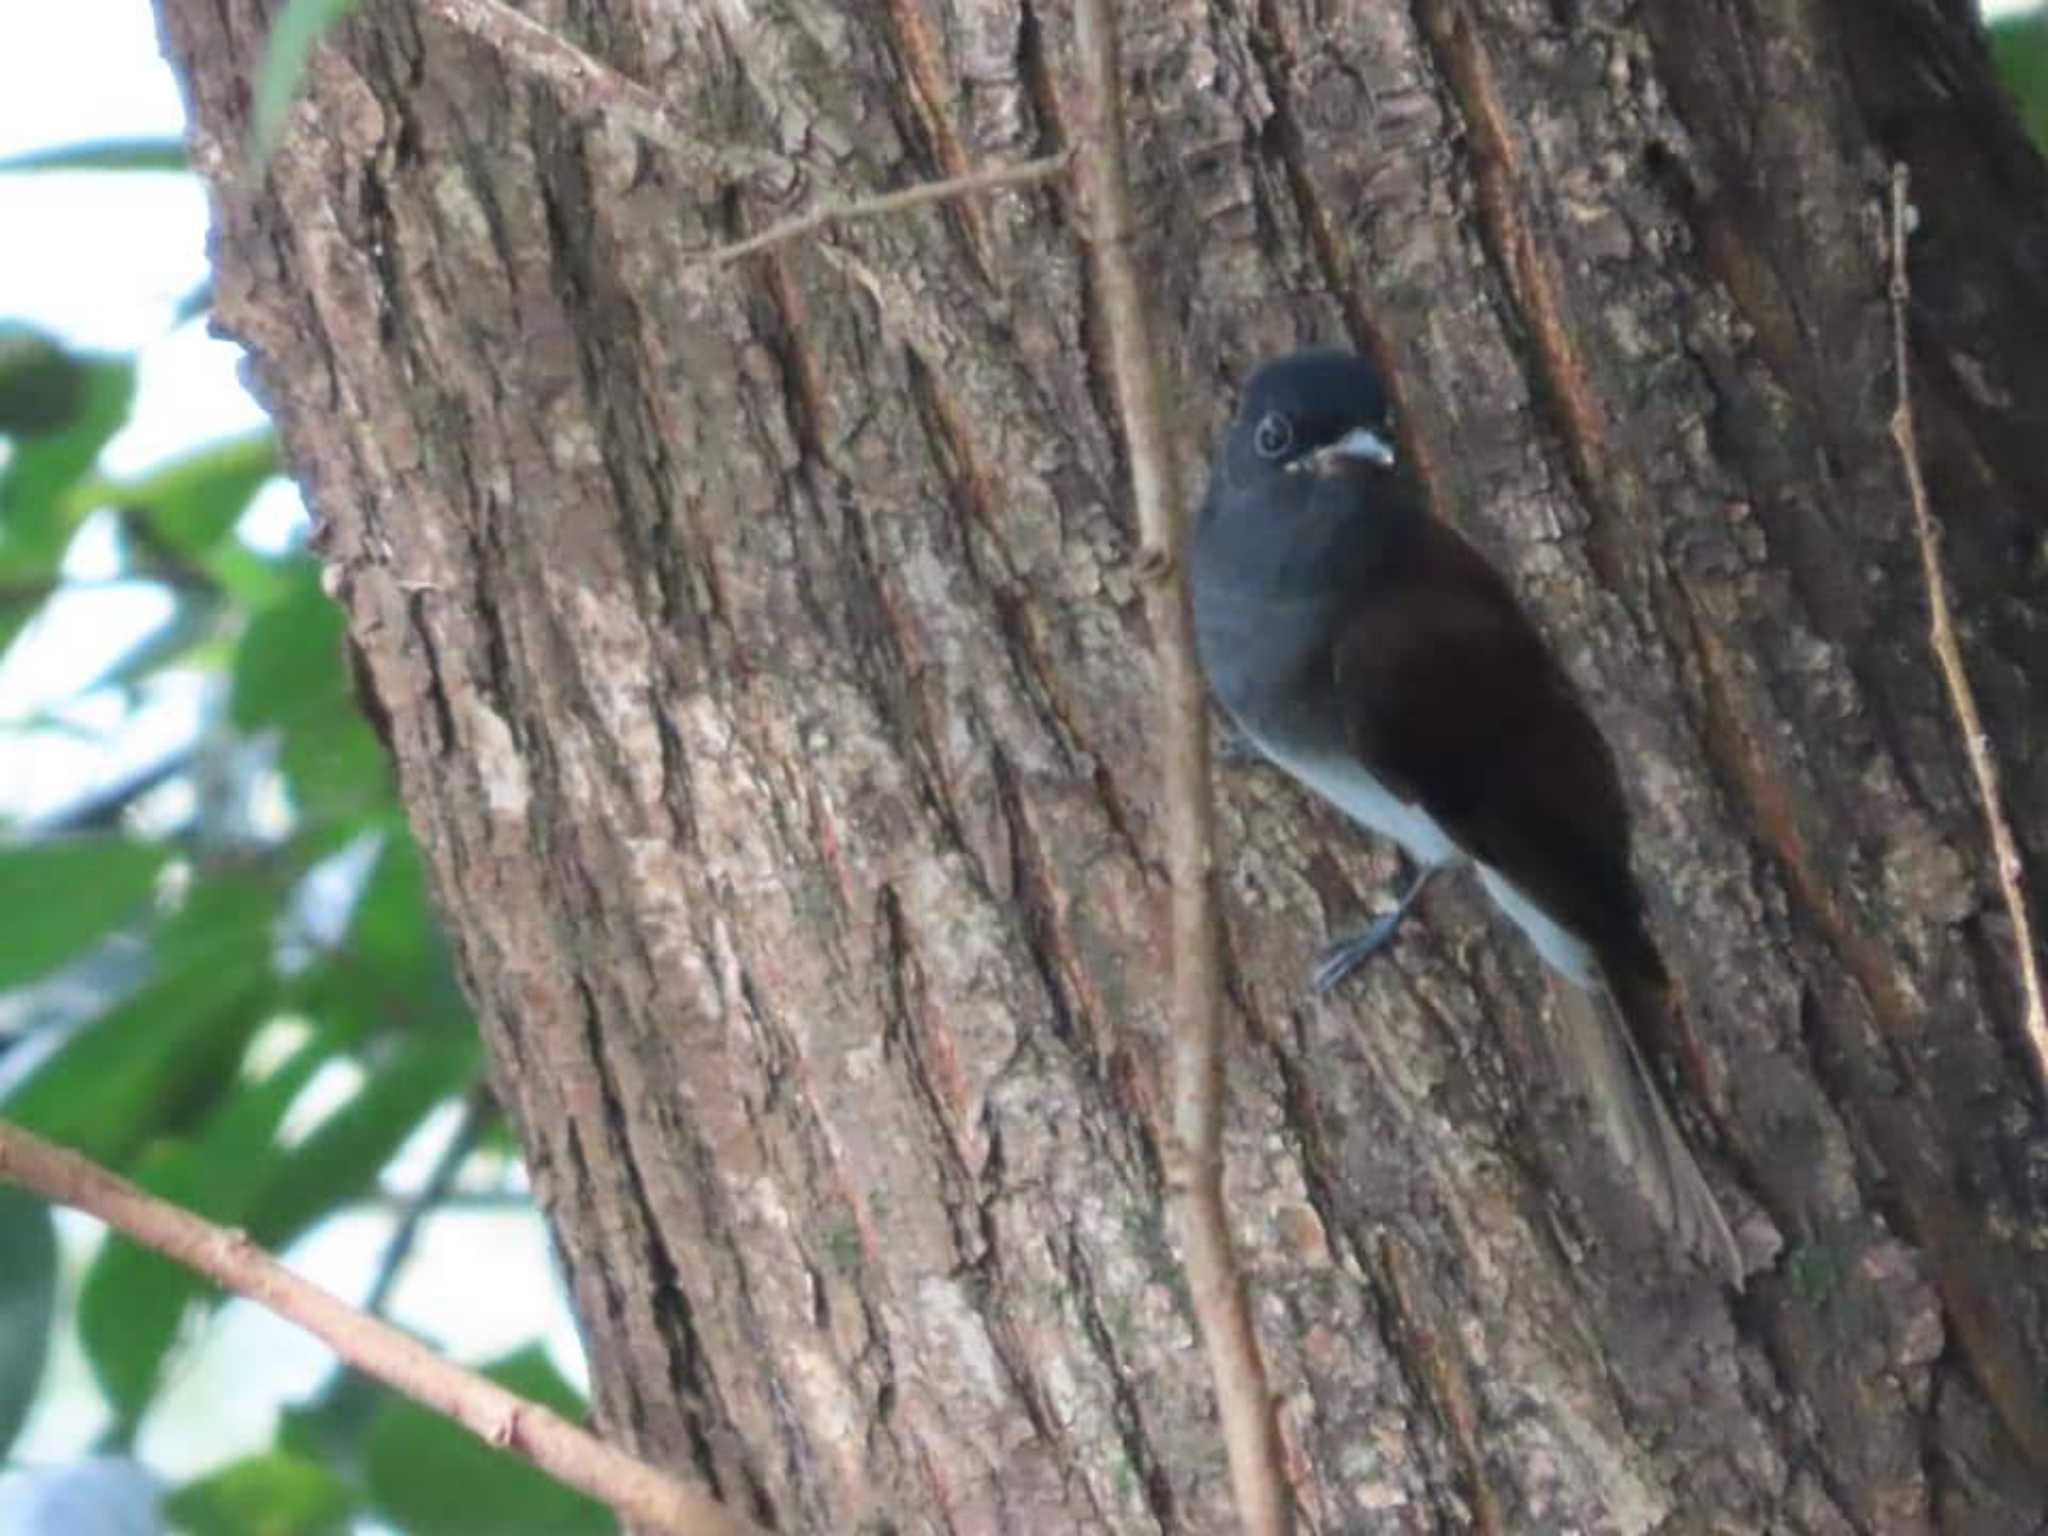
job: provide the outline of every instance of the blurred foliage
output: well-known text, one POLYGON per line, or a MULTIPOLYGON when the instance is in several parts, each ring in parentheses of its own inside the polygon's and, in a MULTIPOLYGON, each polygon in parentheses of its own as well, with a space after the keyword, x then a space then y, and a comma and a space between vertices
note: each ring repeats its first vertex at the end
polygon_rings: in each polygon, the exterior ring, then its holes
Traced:
POLYGON ((2020 110, 2021 117, 2037 146, 2048 152, 2048 8, 2037 7, 2033 10, 2003 18, 1989 27, 1991 54, 2020 110))
MULTIPOLYGON (((101 451, 128 420, 137 376, 133 357, 83 354, 20 324, 0 324, 0 652, 80 588, 65 565, 83 537, 117 550, 119 584, 168 601, 168 616, 71 698, 0 727, 0 764, 23 765, 65 731, 84 699, 118 700, 129 720, 173 683, 205 701, 195 735, 159 765, 0 833, 0 1114, 95 1157, 150 1190, 280 1248, 344 1210, 395 1206, 392 1263, 468 1157, 503 1171, 511 1157, 500 1125, 474 1126, 423 1197, 387 1195, 380 1182, 398 1151, 444 1105, 482 1105, 478 1038, 450 970, 384 752, 351 699, 341 614, 321 591, 317 562, 301 549, 262 552, 239 532, 253 500, 280 472, 271 432, 197 444, 139 477, 114 478, 99 470, 101 451)), ((374 1385, 341 1372, 284 1420, 277 1444, 167 1494, 163 1518, 196 1536, 345 1531, 365 1512, 391 1511, 419 1531, 448 1530, 481 1509, 491 1531, 607 1531, 609 1515, 374 1385)), ((186 1271, 116 1236, 98 1246, 71 1309, 62 1304, 52 1215, 41 1202, 0 1187, 0 1457, 15 1441, 35 1399, 53 1334, 73 1329, 111 1417, 102 1452, 125 1453, 221 1299, 186 1271)), ((1 170, 165 168, 184 164, 175 146, 152 142, 82 146, 19 160, 1 170)), ((573 1417, 583 1406, 535 1346, 501 1367, 573 1417)))
MULTIPOLYGON (((369 1428, 366 1449, 367 1481, 374 1504, 389 1521, 414 1536, 579 1536, 610 1531, 613 1520, 605 1507, 551 1479, 524 1461, 483 1443, 447 1419, 402 1399, 386 1405, 369 1428)), ((486 1374, 510 1390, 577 1420, 583 1413, 582 1402, 538 1348, 529 1348, 486 1368, 486 1374)))
POLYGON ((266 53, 255 84, 251 118, 251 147, 258 165, 266 160, 282 136, 287 116, 301 85, 312 48, 326 32, 353 10, 360 0, 289 0, 274 21, 266 41, 266 53))

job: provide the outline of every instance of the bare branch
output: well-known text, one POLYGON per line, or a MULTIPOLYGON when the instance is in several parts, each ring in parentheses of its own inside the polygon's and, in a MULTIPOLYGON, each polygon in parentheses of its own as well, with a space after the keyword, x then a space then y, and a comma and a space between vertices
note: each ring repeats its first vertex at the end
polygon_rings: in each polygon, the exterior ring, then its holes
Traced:
POLYGON ((869 197, 825 202, 740 241, 708 250, 699 259, 709 264, 723 264, 843 220, 874 217, 998 187, 1049 179, 1064 171, 1072 157, 1072 149, 1054 155, 1023 162, 983 168, 960 176, 926 183, 869 197))
POLYGON ((1133 258, 1114 0, 1076 0, 1076 44, 1081 70, 1079 179, 1092 237, 1092 265, 1129 451, 1148 612, 1156 658, 1172 907, 1173 998, 1172 1131, 1167 1150, 1170 1195, 1183 1235, 1187 1279, 1215 1381, 1239 1516, 1250 1536, 1281 1536, 1292 1529, 1293 1509, 1274 1408, 1234 1256, 1222 1196, 1221 1126, 1224 1084, 1219 1011, 1218 952, 1212 886, 1215 861, 1206 700, 1195 654, 1190 600, 1182 557, 1185 500, 1167 425, 1142 289, 1133 258))
POLYGON ((564 110, 574 114, 602 115, 674 153, 686 165, 711 178, 732 182, 757 173, 789 178, 797 167, 775 152, 733 144, 708 142, 677 125, 657 93, 616 71, 557 34, 498 0, 418 0, 421 10, 494 50, 511 70, 548 83, 564 110))
POLYGON ((413 1338, 346 1305, 333 1294, 303 1279, 257 1248, 244 1233, 223 1228, 154 1197, 92 1162, 0 1119, 0 1182, 11 1182, 96 1216, 121 1233, 303 1327, 330 1345, 345 1362, 453 1419, 489 1443, 522 1456, 552 1476, 610 1505, 626 1522, 678 1536, 761 1536, 757 1529, 715 1499, 603 1442, 543 1405, 517 1396, 488 1379, 444 1360, 413 1338))
POLYGON ((1987 825, 2003 899, 2012 927, 2024 1003, 2022 1033, 2044 1090, 2048 1090, 2048 1013, 2027 888, 2026 872, 2004 800, 1998 767, 1967 673, 1952 614, 1940 548, 1941 531, 1932 514, 1918 447, 1909 376, 1908 309, 1910 294, 1907 248, 1910 216, 1908 168, 1902 161, 1892 166, 1890 206, 1891 258, 1890 294, 1897 398, 1890 429, 1904 465, 1929 602, 1930 638, 1971 765, 1987 825))
POLYGON ((399 1278, 414 1249, 427 1217, 445 1206, 462 1167, 490 1127, 497 1105, 487 1085, 479 1080, 464 1097, 457 1126, 419 1191, 402 1205, 392 1235, 381 1257, 370 1288, 362 1304, 362 1311, 372 1317, 383 1317, 399 1278))

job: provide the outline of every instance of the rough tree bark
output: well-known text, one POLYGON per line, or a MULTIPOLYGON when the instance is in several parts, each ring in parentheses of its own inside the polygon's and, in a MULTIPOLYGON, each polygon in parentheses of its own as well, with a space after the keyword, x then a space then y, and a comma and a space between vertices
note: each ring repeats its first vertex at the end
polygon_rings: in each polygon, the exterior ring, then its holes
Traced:
MULTIPOLYGON (((794 1531, 1224 1531, 1228 1495, 1207 1386, 1159 1210, 1164 927, 1147 668, 1118 441, 1068 192, 1031 186, 841 229, 721 268, 695 256, 829 194, 881 189, 1062 148, 1072 106, 1068 15, 1058 0, 537 0, 526 12, 657 91, 689 132, 787 155, 802 174, 722 184, 611 120, 572 117, 548 89, 401 0, 371 0, 318 57, 295 132, 261 178, 240 151, 266 4, 163 0, 217 207, 218 317, 245 343, 313 502, 495 1064, 572 1276, 608 1429, 794 1531)), ((1924 446, 1972 665, 2030 859, 2048 865, 2048 767, 2029 712, 2048 661, 2041 510, 2048 483, 2048 180, 1999 99, 1963 0, 1322 0, 1184 0, 1130 11, 1125 42, 1144 219, 1187 455, 1201 456, 1248 364, 1301 339, 1352 340, 1388 363, 1432 495, 1513 577, 1628 766, 1655 933, 1688 1001, 1682 1098, 1762 1269, 1740 1299, 1670 1257, 1548 1076, 1544 990, 1529 955, 1454 881, 1388 960, 1333 1003, 1303 999, 1311 946, 1386 893, 1391 858, 1272 775, 1230 772, 1222 794, 1231 1015, 1229 1186, 1304 1512, 1319 1531, 2037 1531, 2048 1486, 2048 1141, 2017 1034, 2013 957, 1963 753, 1934 669, 1891 408, 1881 211, 1890 160, 1913 168, 1916 353, 1924 446)))

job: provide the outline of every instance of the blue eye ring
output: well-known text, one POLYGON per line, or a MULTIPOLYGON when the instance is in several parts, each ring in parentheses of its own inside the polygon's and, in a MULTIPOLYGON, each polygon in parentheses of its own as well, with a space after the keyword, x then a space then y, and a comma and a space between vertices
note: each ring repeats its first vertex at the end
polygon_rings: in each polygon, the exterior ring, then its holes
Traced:
POLYGON ((1280 458, 1292 447, 1294 439, 1293 425, 1286 415, 1276 410, 1267 412, 1256 424, 1253 434, 1253 447, 1261 457, 1268 460, 1280 458))

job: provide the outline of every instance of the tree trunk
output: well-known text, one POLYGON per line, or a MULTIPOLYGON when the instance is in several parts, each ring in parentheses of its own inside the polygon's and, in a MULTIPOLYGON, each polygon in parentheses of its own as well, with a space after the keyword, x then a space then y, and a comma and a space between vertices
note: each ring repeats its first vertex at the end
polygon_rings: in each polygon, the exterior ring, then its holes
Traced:
MULTIPOLYGON (((698 256, 811 204, 1059 150, 1074 110, 1068 15, 1058 0, 534 1, 525 13, 645 84, 707 145, 773 150, 802 168, 726 182, 399 0, 372 0, 317 53, 293 132, 260 178, 240 150, 267 4, 163 0, 217 206, 218 316, 244 342, 312 500, 494 1062, 571 1276, 608 1432, 792 1531, 1226 1531, 1231 1514, 1209 1385, 1160 1208, 1165 927, 1148 658, 1119 440, 1070 193, 1057 182, 851 224, 723 266, 698 256)), ((1927 644, 1927 598, 1896 448, 1883 211, 1890 162, 1913 171, 1913 340, 1922 442, 1970 666, 2036 879, 2048 878, 2048 768, 2029 714, 2047 667, 2048 177, 2000 98, 1964 0, 1185 2, 1126 15, 1142 235, 1189 464, 1204 456, 1249 365, 1302 340, 1350 341, 1383 360, 1435 504, 1509 573, 1625 764, 1654 933, 1686 999, 1678 1098, 1759 1268, 1741 1297, 1670 1252, 1555 1078, 1538 965, 1467 882, 1441 888, 1395 952, 1334 1001, 1303 996, 1312 948, 1387 896, 1392 856, 1270 772, 1221 769, 1230 1046, 1228 1196, 1309 1530, 2037 1532, 2048 1487, 2048 1140, 2020 1032, 2015 955, 1963 746, 1927 644)))

